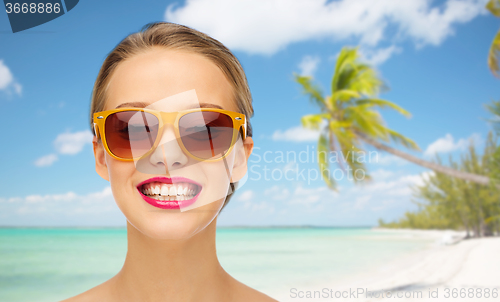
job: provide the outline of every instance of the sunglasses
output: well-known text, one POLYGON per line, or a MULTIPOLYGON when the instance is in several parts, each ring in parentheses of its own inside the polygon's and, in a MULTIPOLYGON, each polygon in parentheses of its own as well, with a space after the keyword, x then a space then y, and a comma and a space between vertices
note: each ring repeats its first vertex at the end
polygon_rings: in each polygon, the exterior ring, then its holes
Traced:
POLYGON ((244 140, 247 134, 247 127, 245 115, 240 113, 214 108, 199 108, 176 112, 166 112, 142 108, 121 108, 112 110, 97 112, 93 114, 94 128, 97 138, 101 138, 104 148, 113 158, 124 161, 133 161, 149 155, 156 149, 161 140, 166 125, 173 125, 177 142, 186 155, 200 161, 216 161, 225 157, 232 149, 238 138, 239 132, 244 140))

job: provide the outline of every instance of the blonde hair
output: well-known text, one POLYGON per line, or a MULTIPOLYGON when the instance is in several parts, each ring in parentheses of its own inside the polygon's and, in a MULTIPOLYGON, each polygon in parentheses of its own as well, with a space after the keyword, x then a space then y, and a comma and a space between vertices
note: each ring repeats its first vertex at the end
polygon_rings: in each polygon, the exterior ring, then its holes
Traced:
MULTIPOLYGON (((90 107, 90 126, 93 134, 95 135, 93 124, 93 114, 104 110, 107 90, 111 76, 119 63, 140 53, 156 47, 163 47, 168 49, 189 51, 206 57, 218 66, 225 75, 233 88, 235 102, 240 113, 245 114, 247 121, 247 136, 252 136, 252 128, 249 120, 254 114, 251 94, 245 73, 238 59, 222 43, 207 35, 189 27, 177 24, 165 22, 148 23, 139 32, 131 34, 121 41, 107 56, 99 72, 93 88, 90 107)), ((237 187, 237 183, 230 183, 231 189, 222 208, 224 208, 237 187)))
POLYGON ((246 116, 247 120, 247 135, 252 137, 252 128, 250 123, 250 119, 253 115, 252 97, 244 71, 238 59, 220 42, 203 33, 183 25, 165 22, 150 23, 143 27, 140 32, 131 34, 121 41, 107 56, 99 72, 93 88, 90 107, 90 126, 94 135, 93 120, 93 114, 104 110, 106 99, 106 94, 110 79, 114 71, 119 63, 135 55, 153 48, 154 47, 163 47, 169 49, 190 51, 201 55, 209 59, 218 66, 225 75, 233 88, 234 97, 238 110, 246 116))

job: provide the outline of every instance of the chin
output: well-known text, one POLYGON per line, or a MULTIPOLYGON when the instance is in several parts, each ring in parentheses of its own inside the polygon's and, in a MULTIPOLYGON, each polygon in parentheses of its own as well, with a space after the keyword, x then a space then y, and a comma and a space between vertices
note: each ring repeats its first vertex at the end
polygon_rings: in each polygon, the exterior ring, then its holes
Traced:
POLYGON ((146 236, 156 240, 186 240, 203 231, 206 227, 212 223, 218 214, 223 204, 223 199, 188 211, 182 212, 175 210, 161 210, 147 213, 138 217, 126 217, 130 224, 140 232, 146 236))

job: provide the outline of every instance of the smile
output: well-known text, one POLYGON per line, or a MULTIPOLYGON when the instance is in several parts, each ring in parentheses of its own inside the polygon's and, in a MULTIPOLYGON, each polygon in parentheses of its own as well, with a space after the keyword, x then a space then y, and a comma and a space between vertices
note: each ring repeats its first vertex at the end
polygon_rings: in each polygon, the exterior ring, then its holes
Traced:
POLYGON ((168 178, 166 177, 156 177, 147 180, 139 184, 137 188, 143 199, 150 204, 156 207, 164 209, 178 209, 182 207, 186 207, 194 203, 201 192, 202 186, 199 184, 189 179, 181 177, 168 178))

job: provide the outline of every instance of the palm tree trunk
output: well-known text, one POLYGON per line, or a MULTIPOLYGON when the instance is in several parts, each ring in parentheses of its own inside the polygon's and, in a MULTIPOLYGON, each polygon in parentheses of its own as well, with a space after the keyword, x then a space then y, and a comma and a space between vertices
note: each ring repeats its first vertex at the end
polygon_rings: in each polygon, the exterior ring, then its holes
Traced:
MULTIPOLYGON (((329 131, 329 134, 330 148, 332 151, 337 152, 339 151, 337 147, 337 144, 335 143, 335 139, 333 134, 332 131, 329 131)), ((343 162, 344 161, 339 161, 339 164, 343 172, 346 172, 346 168, 343 162)))
MULTIPOLYGON (((452 177, 458 178, 480 184, 484 185, 488 185, 490 181, 489 177, 456 170, 448 167, 424 160, 414 156, 391 147, 371 138, 360 132, 356 132, 357 137, 363 141, 371 145, 380 150, 385 151, 399 157, 416 164, 430 169, 436 172, 442 173, 452 177)), ((497 187, 500 187, 498 184, 497 187)))

